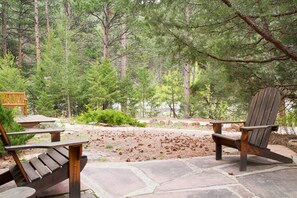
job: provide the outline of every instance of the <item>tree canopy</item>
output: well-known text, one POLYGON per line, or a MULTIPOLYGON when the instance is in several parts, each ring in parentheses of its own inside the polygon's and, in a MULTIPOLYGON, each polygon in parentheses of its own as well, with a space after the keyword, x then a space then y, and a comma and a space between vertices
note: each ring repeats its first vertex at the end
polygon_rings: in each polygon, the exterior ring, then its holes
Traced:
POLYGON ((170 115, 176 117, 202 117, 216 119, 232 118, 243 115, 251 97, 260 87, 277 86, 283 93, 284 105, 289 104, 288 113, 295 112, 296 107, 297 73, 297 1, 253 0, 219 0, 215 1, 201 0, 143 0, 139 1, 121 0, 117 1, 105 0, 82 1, 84 0, 32 1, 2 0, 1 5, 1 38, 2 54, 0 69, 0 91, 27 90, 31 111, 54 116, 78 114, 88 109, 107 108, 119 109, 128 114, 141 117, 170 115))

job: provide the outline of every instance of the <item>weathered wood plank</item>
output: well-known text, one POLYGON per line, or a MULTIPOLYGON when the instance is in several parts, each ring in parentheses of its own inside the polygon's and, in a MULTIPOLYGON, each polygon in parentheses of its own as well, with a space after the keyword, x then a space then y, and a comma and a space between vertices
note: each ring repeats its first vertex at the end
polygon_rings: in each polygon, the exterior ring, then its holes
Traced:
POLYGON ((55 160, 58 164, 62 166, 63 165, 67 163, 68 161, 68 159, 66 158, 61 154, 55 150, 54 149, 50 149, 48 152, 48 155, 55 160))
POLYGON ((41 159, 41 160, 52 172, 60 168, 60 165, 56 162, 50 157, 46 154, 44 153, 38 156, 38 158, 41 159))
POLYGON ((48 168, 45 168, 47 167, 43 164, 44 163, 39 160, 41 159, 36 158, 35 156, 34 158, 30 160, 30 162, 32 165, 36 170, 41 177, 43 177, 49 174, 50 174, 50 172, 48 168))
POLYGON ((40 179, 40 177, 36 172, 32 166, 31 167, 30 163, 26 162, 23 162, 22 164, 27 175, 30 180, 30 181, 34 181, 40 179))
POLYGON ((69 150, 64 147, 58 147, 54 148, 56 150, 60 153, 67 158, 69 157, 69 150))

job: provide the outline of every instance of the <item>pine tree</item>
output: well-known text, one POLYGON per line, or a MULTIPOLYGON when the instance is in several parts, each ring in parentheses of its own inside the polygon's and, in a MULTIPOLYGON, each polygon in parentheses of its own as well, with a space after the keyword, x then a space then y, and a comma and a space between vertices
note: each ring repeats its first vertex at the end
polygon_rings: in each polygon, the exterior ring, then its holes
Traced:
POLYGON ((8 52, 4 58, 0 58, 0 91, 25 91, 26 86, 26 82, 24 78, 21 74, 20 70, 16 68, 16 66, 14 62, 14 58, 12 54, 8 52))
POLYGON ((111 65, 110 61, 104 59, 100 65, 99 62, 94 63, 91 67, 87 74, 87 82, 88 86, 87 93, 88 98, 90 107, 95 109, 98 108, 106 109, 111 108, 112 104, 118 100, 119 98, 118 83, 118 79, 115 68, 111 65))

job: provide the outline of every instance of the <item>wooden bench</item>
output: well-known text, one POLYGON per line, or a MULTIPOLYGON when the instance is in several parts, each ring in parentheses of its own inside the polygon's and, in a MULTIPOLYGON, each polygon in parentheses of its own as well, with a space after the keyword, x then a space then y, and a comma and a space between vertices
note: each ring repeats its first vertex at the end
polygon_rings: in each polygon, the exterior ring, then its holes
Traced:
POLYGON ((56 120, 54 118, 48 117, 41 115, 30 115, 26 116, 18 116, 15 118, 16 122, 22 126, 22 127, 27 128, 39 128, 41 123, 54 123, 56 120))
POLYGON ((26 116, 28 115, 28 111, 27 100, 25 92, 0 92, 0 103, 5 107, 11 108, 16 107, 21 107, 24 115, 26 116))

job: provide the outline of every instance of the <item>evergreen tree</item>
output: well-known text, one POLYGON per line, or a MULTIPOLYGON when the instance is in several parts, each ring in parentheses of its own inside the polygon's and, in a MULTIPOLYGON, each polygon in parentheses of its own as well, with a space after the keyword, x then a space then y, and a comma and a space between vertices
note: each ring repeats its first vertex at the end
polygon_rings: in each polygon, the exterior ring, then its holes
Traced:
POLYGON ((0 91, 10 91, 8 92, 17 91, 25 91, 26 87, 26 81, 23 76, 22 76, 20 71, 16 66, 14 62, 14 58, 12 54, 11 53, 7 53, 5 57, 3 58, 0 57, 0 91))
POLYGON ((67 108, 69 108, 68 103, 71 99, 70 107, 70 111, 74 108, 74 105, 78 103, 80 92, 83 85, 82 77, 79 66, 77 64, 78 60, 77 53, 77 47, 71 40, 71 33, 68 31, 68 37, 65 38, 63 23, 60 23, 60 27, 57 28, 57 31, 51 32, 45 45, 42 50, 43 51, 40 64, 37 69, 35 74, 32 78, 32 82, 31 86, 32 92, 31 100, 35 102, 37 112, 49 115, 55 112, 65 114, 69 111, 67 108), (68 42, 67 57, 66 56, 66 49, 65 42, 67 38, 68 42))
POLYGON ((180 105, 183 99, 183 93, 182 78, 182 74, 176 69, 174 70, 169 70, 168 73, 163 76, 163 80, 158 90, 158 94, 160 99, 160 101, 165 103, 169 106, 170 110, 170 116, 171 114, 174 118, 178 117, 177 110, 176 108, 179 103, 180 105))
POLYGON ((144 68, 138 68, 136 72, 137 76, 135 88, 137 91, 137 95, 139 103, 138 109, 140 110, 140 115, 143 117, 149 116, 150 117, 154 116, 158 113, 156 109, 159 106, 156 95, 156 86, 153 81, 152 79, 152 75, 145 66, 144 68))
POLYGON ((99 108, 106 109, 111 108, 114 103, 118 101, 119 97, 118 84, 118 79, 115 68, 112 66, 109 60, 103 60, 101 64, 99 64, 99 62, 94 63, 91 67, 87 73, 87 94, 89 102, 90 107, 95 109, 99 108))

